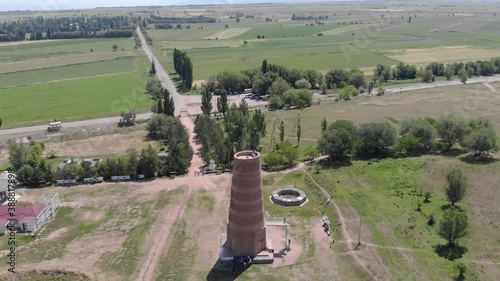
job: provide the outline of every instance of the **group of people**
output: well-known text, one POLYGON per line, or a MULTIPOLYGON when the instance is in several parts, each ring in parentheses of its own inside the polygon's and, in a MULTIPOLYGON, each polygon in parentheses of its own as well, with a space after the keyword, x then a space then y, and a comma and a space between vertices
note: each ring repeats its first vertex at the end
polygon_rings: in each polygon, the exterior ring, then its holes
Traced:
POLYGON ((233 274, 236 274, 236 266, 240 266, 243 265, 244 269, 248 268, 251 264, 253 259, 251 256, 237 256, 232 258, 232 268, 233 274))
POLYGON ((329 233, 330 229, 329 223, 328 225, 325 221, 322 226, 323 226, 324 231, 327 233, 329 233))
POLYGON ((194 172, 194 176, 198 176, 202 175, 203 176, 205 172, 202 168, 200 171, 196 171, 194 172))

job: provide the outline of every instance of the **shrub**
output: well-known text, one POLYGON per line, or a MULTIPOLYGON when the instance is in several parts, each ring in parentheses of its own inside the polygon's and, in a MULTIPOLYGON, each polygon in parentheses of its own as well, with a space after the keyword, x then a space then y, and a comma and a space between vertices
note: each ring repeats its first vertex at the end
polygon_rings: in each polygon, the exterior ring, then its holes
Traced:
POLYGON ((297 89, 311 89, 312 86, 310 82, 309 84, 309 81, 305 79, 300 79, 295 82, 295 85, 297 89))
POLYGON ((430 215, 429 216, 427 221, 427 225, 429 226, 433 226, 436 222, 435 218, 433 214, 432 214, 430 215))
POLYGON ((424 203, 426 203, 430 202, 430 197, 431 199, 432 193, 429 191, 428 191, 424 193, 424 203))
POLYGON ((285 161, 282 155, 276 151, 273 151, 264 157, 264 164, 267 168, 272 170, 276 168, 278 168, 284 165, 285 163, 285 161))

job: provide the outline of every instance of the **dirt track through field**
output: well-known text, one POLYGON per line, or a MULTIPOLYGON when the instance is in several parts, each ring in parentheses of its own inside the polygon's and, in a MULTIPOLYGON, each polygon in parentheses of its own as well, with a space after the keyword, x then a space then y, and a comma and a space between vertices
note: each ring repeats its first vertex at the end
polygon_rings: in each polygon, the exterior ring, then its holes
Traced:
MULTIPOLYGON (((144 281, 152 280, 155 275, 160 259, 167 249, 172 239, 172 233, 174 224, 184 216, 187 204, 193 190, 188 185, 187 190, 182 199, 177 202, 174 208, 168 207, 163 211, 158 220, 152 227, 148 236, 153 237, 151 246, 144 260, 144 263, 141 268, 141 271, 137 280, 144 281)), ((203 161, 199 154, 200 145, 195 142, 194 123, 191 117, 181 117, 180 119, 182 123, 188 131, 190 136, 190 144, 194 151, 194 153, 188 173, 185 177, 189 179, 194 176, 195 171, 198 171, 203 165, 203 161)))
POLYGON ((167 249, 171 239, 171 233, 172 227, 175 223, 183 214, 187 205, 187 199, 189 198, 191 190, 187 187, 187 192, 183 197, 182 202, 178 202, 174 208, 169 206, 160 214, 160 218, 152 227, 148 236, 153 237, 152 242, 145 258, 144 263, 141 267, 141 271, 137 280, 146 281, 152 280, 161 257, 165 249, 167 249))
POLYGON ((494 93, 500 95, 500 92, 488 82, 483 82, 482 84, 484 85, 494 93))
MULTIPOLYGON (((337 205, 333 200, 330 200, 330 203, 332 203, 336 211, 339 218, 339 221, 341 225, 342 235, 347 241, 354 241, 351 237, 346 228, 345 223, 345 219, 342 214, 339 207, 337 205)), ((348 242, 347 244, 349 251, 350 255, 353 257, 357 264, 365 270, 367 274, 371 276, 374 280, 379 280, 367 267, 361 260, 357 255, 355 252, 355 248, 353 247, 353 243, 348 242)), ((326 190, 322 187, 307 173, 305 174, 312 180, 314 184, 320 188, 324 195, 328 197, 330 197, 330 196, 326 190)), ((383 266, 385 270, 385 271, 390 272, 389 271, 382 262, 381 266, 383 266)))

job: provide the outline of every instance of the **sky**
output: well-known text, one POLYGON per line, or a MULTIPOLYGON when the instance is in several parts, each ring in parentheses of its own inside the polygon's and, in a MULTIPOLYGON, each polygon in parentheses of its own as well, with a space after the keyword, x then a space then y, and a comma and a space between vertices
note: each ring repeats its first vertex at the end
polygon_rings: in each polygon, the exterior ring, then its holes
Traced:
POLYGON ((199 4, 237 4, 261 2, 320 2, 317 0, 288 1, 284 0, 0 0, 0 11, 25 10, 51 10, 72 9, 76 9, 100 7, 140 6, 147 6, 156 5, 161 6, 176 5, 199 4))

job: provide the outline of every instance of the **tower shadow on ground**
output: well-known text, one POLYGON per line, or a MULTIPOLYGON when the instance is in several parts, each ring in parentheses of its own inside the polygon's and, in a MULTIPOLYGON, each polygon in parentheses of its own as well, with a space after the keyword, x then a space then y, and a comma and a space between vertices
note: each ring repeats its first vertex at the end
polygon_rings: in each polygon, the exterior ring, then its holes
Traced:
POLYGON ((252 266, 252 264, 246 267, 245 269, 243 265, 241 265, 236 267, 235 273, 233 274, 232 268, 231 266, 222 268, 223 267, 220 267, 218 262, 216 262, 208 274, 206 278, 207 281, 231 281, 235 280, 242 274, 252 266))

